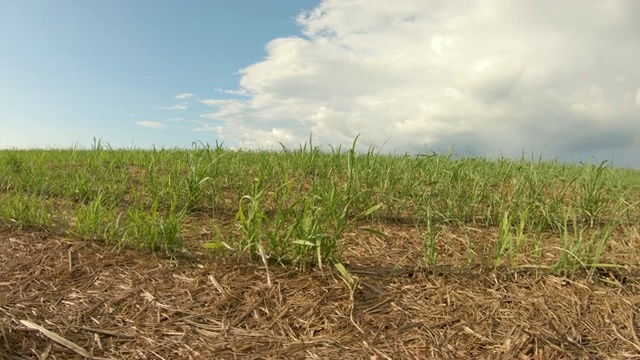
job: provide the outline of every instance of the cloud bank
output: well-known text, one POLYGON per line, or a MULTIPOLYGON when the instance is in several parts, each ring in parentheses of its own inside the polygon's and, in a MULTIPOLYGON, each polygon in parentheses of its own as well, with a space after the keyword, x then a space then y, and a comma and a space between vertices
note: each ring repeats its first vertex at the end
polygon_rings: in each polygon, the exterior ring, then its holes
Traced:
POLYGON ((316 144, 349 144, 360 133, 363 145, 386 143, 383 149, 414 152, 439 151, 454 146, 460 152, 486 156, 519 156, 523 152, 543 153, 566 160, 613 157, 615 163, 640 166, 640 20, 640 1, 570 0, 559 2, 549 0, 403 1, 391 4, 385 0, 328 0, 296 18, 304 36, 274 39, 266 45, 264 59, 240 71, 239 89, 223 92, 227 97, 202 100, 211 110, 201 117, 214 121, 211 127, 226 144, 248 147, 270 147, 282 142, 291 147, 306 141, 312 132, 316 144))

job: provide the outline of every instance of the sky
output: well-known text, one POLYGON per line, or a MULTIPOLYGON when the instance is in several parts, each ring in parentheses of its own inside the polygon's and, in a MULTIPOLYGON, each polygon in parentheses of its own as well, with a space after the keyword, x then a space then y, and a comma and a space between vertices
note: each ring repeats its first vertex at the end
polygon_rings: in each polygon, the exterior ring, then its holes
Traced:
POLYGON ((313 138, 313 145, 350 147, 356 135, 362 150, 374 146, 385 152, 406 153, 444 152, 452 148, 459 154, 489 157, 541 157, 570 161, 611 161, 614 165, 640 168, 640 2, 634 0, 403 0, 399 1, 375 0, 237 0, 133 1, 23 0, 0 2, 0 148, 47 148, 90 147, 95 137, 115 148, 191 147, 194 141, 223 143, 226 148, 280 149, 281 144, 293 149, 313 138))

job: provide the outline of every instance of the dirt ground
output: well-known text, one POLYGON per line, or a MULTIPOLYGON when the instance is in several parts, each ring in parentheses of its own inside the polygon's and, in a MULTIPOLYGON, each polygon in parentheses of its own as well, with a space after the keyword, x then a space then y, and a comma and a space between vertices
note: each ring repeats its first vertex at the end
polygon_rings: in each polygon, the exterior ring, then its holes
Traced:
MULTIPOLYGON (((346 267, 356 280, 354 288, 347 285, 336 269, 328 267, 303 271, 292 267, 270 266, 267 271, 261 262, 233 256, 215 257, 202 253, 176 259, 138 250, 117 249, 97 242, 79 241, 60 236, 2 230, 0 234, 0 359, 79 359, 83 358, 134 359, 434 359, 640 359, 640 309, 640 276, 630 271, 602 274, 609 282, 577 277, 571 280, 527 269, 491 271, 479 267, 457 271, 413 266, 393 266, 393 259, 359 261, 347 253, 346 267)), ((372 245, 371 252, 393 257, 393 246, 372 245)), ((396 249, 397 255, 406 254, 405 249, 396 249)))

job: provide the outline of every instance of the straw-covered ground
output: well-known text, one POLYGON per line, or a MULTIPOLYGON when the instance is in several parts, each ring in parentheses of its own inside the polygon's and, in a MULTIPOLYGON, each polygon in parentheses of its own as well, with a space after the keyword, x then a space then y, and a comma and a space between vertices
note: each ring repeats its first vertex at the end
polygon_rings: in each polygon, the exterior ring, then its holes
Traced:
MULTIPOLYGON (((0 359, 64 359, 83 358, 82 351, 98 358, 123 359, 303 359, 368 359, 470 358, 575 359, 640 358, 639 328, 640 278, 637 273, 620 269, 600 274, 606 281, 576 277, 571 280, 525 268, 488 272, 479 267, 466 269, 355 265, 348 269, 355 280, 351 287, 336 270, 328 267, 303 271, 277 265, 265 268, 260 262, 252 262, 238 256, 212 258, 203 254, 174 259, 137 250, 121 250, 101 243, 72 240, 47 234, 9 231, 0 234, 3 245, 0 249, 0 334, 0 359), (46 328, 83 350, 76 350, 24 324, 24 320, 46 328)), ((394 249, 394 242, 387 242, 388 254, 405 252, 407 244, 403 239, 402 248, 394 249)), ((376 258, 360 253, 362 263, 375 263, 376 258)), ((392 263, 391 255, 380 255, 382 263, 392 263)), ((353 263, 358 264, 358 254, 348 254, 353 263)))
POLYGON ((113 150, 97 141, 92 149, 0 151, 0 359, 482 359, 640 359, 640 172, 601 164, 563 164, 556 161, 462 158, 451 155, 381 155, 372 149, 359 153, 356 146, 324 152, 310 145, 278 152, 232 150, 200 144, 189 150, 113 150))

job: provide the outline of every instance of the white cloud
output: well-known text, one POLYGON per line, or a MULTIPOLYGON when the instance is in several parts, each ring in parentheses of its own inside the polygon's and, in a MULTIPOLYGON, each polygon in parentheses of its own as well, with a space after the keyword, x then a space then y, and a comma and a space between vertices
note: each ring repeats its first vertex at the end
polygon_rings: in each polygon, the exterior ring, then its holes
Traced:
MULTIPOLYGON (((249 149, 261 149, 276 150, 281 148, 281 144, 291 144, 294 139, 294 135, 290 130, 273 128, 270 130, 264 130, 244 127, 235 132, 234 132, 232 140, 238 139, 241 141, 236 141, 236 146, 231 147, 239 147, 249 149)), ((216 127, 211 127, 208 131, 217 131, 220 139, 226 142, 230 138, 225 133, 228 128, 216 127)), ((207 131, 204 129, 201 131, 207 131)))
POLYGON ((332 144, 350 142, 360 132, 362 145, 387 143, 386 150, 423 151, 427 149, 445 149, 453 145, 462 152, 470 151, 480 155, 518 155, 533 148, 565 159, 617 155, 616 161, 640 159, 640 150, 632 134, 640 134, 640 69, 637 65, 640 53, 640 2, 633 1, 570 0, 559 2, 550 0, 402 1, 390 6, 387 0, 326 0, 312 11, 300 15, 297 20, 305 36, 274 39, 266 45, 266 58, 241 70, 240 90, 232 91, 246 96, 241 99, 208 99, 201 102, 213 108, 203 118, 220 122, 215 128, 228 144, 269 147, 280 142, 293 146, 308 139, 309 133, 314 133, 315 143, 332 144))
POLYGON ((156 109, 171 110, 187 110, 189 107, 187 102, 182 102, 184 103, 181 103, 166 107, 159 107, 156 109))
POLYGON ((217 126, 204 122, 202 122, 192 121, 200 126, 192 130, 195 132, 218 132, 220 135, 224 131, 222 127, 221 126, 217 126))
POLYGON ((176 100, 177 99, 183 100, 191 98, 195 96, 195 94, 191 93, 182 93, 175 96, 176 100))
POLYGON ((221 93, 229 95, 242 96, 246 96, 250 95, 247 91, 246 89, 242 88, 235 90, 222 89, 218 88, 219 89, 215 89, 215 91, 221 93))
MULTIPOLYGON (((220 132, 223 130, 219 125, 217 126, 210 121, 206 121, 187 119, 180 117, 169 119, 166 121, 175 124, 188 123, 195 124, 198 126, 191 131, 198 132, 212 132, 210 131, 220 132)), ((177 128, 184 128, 184 125, 173 125, 170 127, 177 128)))
POLYGON ((158 122, 150 121, 140 121, 135 123, 140 126, 145 127, 156 129, 164 130, 166 127, 166 125, 158 122))

